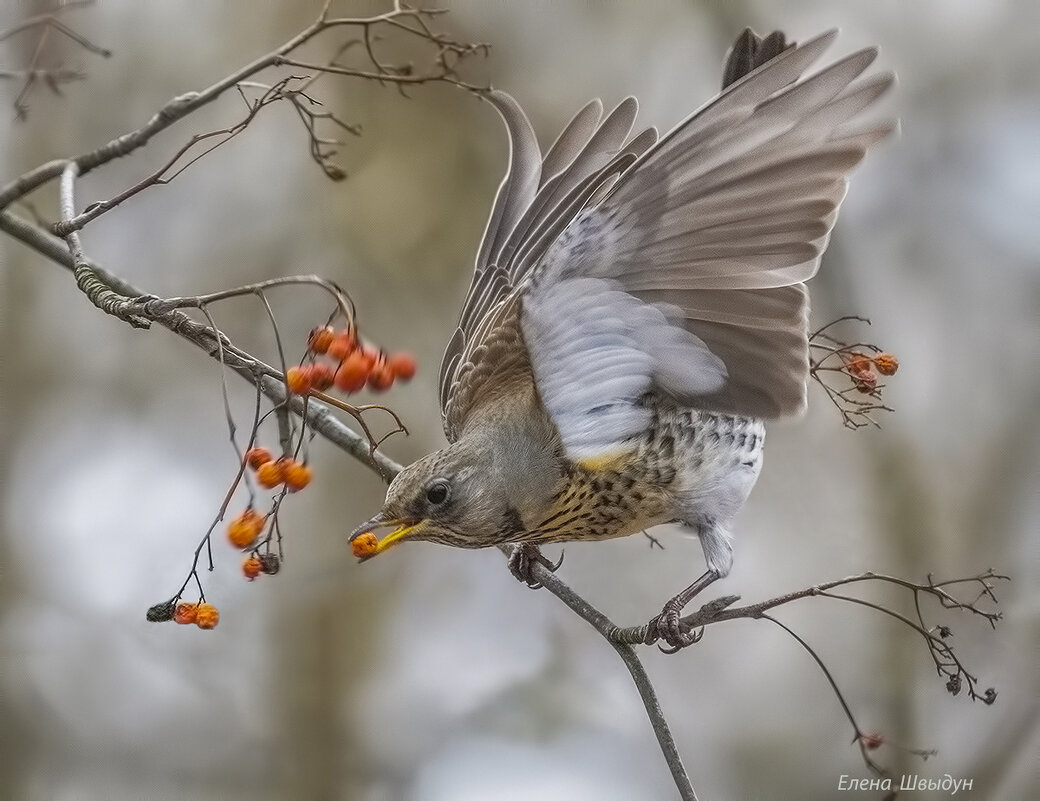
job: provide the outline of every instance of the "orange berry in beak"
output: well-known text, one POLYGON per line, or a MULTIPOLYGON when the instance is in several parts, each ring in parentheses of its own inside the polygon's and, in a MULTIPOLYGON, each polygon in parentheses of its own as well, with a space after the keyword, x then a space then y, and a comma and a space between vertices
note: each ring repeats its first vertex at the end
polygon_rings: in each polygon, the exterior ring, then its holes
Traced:
POLYGON ((376 536, 370 532, 365 532, 356 537, 351 543, 352 551, 353 555, 360 559, 366 558, 374 555, 378 550, 378 541, 376 536))

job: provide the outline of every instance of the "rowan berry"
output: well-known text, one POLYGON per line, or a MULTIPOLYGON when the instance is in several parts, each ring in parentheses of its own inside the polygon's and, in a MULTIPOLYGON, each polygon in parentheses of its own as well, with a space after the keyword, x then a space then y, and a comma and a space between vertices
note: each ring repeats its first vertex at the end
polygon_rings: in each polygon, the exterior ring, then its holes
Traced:
POLYGON ((875 732, 876 733, 862 734, 859 739, 865 750, 875 750, 884 744, 884 738, 882 734, 875 732))
POLYGON ((219 621, 220 617, 219 611, 214 605, 204 602, 198 605, 195 624, 202 629, 212 629, 216 627, 219 621))
POLYGON ((308 340, 308 348, 312 353, 319 354, 325 354, 328 350, 335 336, 335 330, 328 326, 314 328, 310 333, 308 340))
POLYGON ((394 374, 387 364, 376 364, 369 374, 367 381, 369 387, 376 391, 384 391, 390 388, 394 381, 394 374))
POLYGON ((280 558, 275 554, 262 554, 260 558, 262 572, 269 575, 273 575, 278 573, 280 569, 280 558))
POLYGON ((388 363, 390 369, 395 377, 407 381, 412 379, 416 372, 416 359, 410 354, 402 352, 392 354, 389 358, 388 363))
POLYGON ((256 447, 246 451, 246 461, 252 469, 257 470, 263 465, 271 461, 272 457, 268 449, 260 447, 256 447))
POLYGON ((260 560, 255 554, 247 557, 242 564, 242 571, 245 577, 251 581, 255 579, 262 571, 262 565, 260 560))
POLYGON ((327 349, 327 354, 332 357, 341 361, 351 354, 357 348, 357 343, 356 336, 349 330, 344 330, 336 335, 327 349))
POLYGON ((366 532, 359 535, 351 541, 352 552, 354 556, 360 559, 366 558, 375 554, 378 549, 378 541, 376 536, 370 532, 366 532))
POLYGON ((885 352, 877 355, 873 358, 873 363, 880 374, 888 376, 895 374, 899 366, 898 360, 893 354, 885 352))
POLYGON ((286 382, 291 392, 298 395, 305 395, 309 394, 311 387, 311 370, 307 367, 295 366, 289 368, 286 373, 286 382))
POLYGON ((229 524, 227 532, 228 539, 233 546, 242 549, 252 546, 263 529, 265 519, 250 507, 240 515, 232 520, 229 524))
POLYGON ((311 372, 310 379, 313 390, 323 391, 328 389, 333 385, 335 373, 331 367, 325 364, 316 363, 311 365, 310 372, 311 372))
POLYGON ((852 376, 854 385, 858 391, 864 394, 869 394, 875 391, 878 381, 877 375, 871 371, 868 370, 856 371, 852 376))
POLYGON ((377 365, 385 361, 383 354, 379 349, 371 345, 364 345, 359 349, 367 369, 370 371, 377 365))
POLYGON ((359 352, 355 352, 346 358, 340 365, 335 375, 334 381, 336 388, 345 393, 355 392, 364 387, 369 372, 363 355, 359 352))
POLYGON ((850 373, 854 374, 864 372, 869 372, 871 367, 871 359, 860 352, 842 353, 842 358, 846 368, 850 373))
POLYGON ((196 619, 198 607, 198 603, 183 602, 179 602, 174 612, 173 619, 177 624, 191 624, 196 622, 196 619))
POLYGON ((256 471, 257 481, 265 488, 271 489, 283 483, 284 481, 284 467, 282 459, 275 461, 271 461, 264 464, 256 471))
POLYGON ((311 482, 313 475, 313 471, 306 465, 289 459, 284 466, 284 475, 285 483, 290 492, 296 492, 302 490, 311 482))

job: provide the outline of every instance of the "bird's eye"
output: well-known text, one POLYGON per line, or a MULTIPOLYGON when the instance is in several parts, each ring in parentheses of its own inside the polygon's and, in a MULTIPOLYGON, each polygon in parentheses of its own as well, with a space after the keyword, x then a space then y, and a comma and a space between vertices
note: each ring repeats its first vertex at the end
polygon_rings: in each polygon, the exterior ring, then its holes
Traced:
POLYGON ((449 487, 446 481, 439 480, 432 483, 428 488, 426 493, 426 497, 429 502, 434 505, 439 505, 443 503, 447 500, 449 493, 449 487))

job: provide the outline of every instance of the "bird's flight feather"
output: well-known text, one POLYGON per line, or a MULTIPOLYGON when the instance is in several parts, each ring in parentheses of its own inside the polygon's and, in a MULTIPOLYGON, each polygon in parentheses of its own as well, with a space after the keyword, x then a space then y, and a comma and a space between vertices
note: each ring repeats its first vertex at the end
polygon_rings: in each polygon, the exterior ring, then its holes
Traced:
POLYGON ((515 101, 500 91, 488 96, 505 120, 511 147, 510 165, 493 207, 459 325, 442 363, 441 400, 449 440, 460 437, 470 412, 491 397, 493 386, 534 377, 538 392, 572 459, 603 454, 647 425, 641 398, 656 391, 688 406, 754 417, 774 417, 799 411, 804 406, 808 367, 806 280, 815 275, 846 189, 848 175, 870 147, 893 130, 891 123, 861 127, 855 120, 893 83, 890 74, 858 79, 876 58, 873 48, 859 51, 806 78, 801 77, 837 35, 833 30, 796 47, 767 38, 769 59, 743 76, 661 139, 649 128, 626 142, 635 119, 636 101, 629 97, 602 121, 598 100, 581 109, 542 160, 531 126, 515 101))

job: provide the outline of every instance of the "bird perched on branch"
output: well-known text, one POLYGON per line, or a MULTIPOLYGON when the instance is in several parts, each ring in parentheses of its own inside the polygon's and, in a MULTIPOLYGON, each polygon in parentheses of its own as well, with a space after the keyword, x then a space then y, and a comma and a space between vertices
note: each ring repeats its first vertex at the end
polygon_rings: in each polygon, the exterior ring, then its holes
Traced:
POLYGON ((761 471, 765 419, 798 413, 805 407, 809 369, 806 282, 818 269, 852 170, 870 148, 892 132, 894 123, 862 123, 861 116, 894 81, 888 73, 862 77, 877 56, 875 48, 860 50, 806 77, 806 73, 838 35, 833 30, 796 46, 778 32, 762 39, 747 29, 729 52, 721 93, 661 138, 652 127, 631 136, 638 103, 629 96, 605 117, 598 99, 583 107, 542 157, 530 123, 514 99, 499 90, 485 96, 505 121, 510 143, 509 166, 491 212, 457 330, 446 348, 441 371, 440 400, 448 446, 417 461, 392 480, 382 511, 355 531, 351 539, 374 527, 394 527, 376 546, 377 554, 403 541, 421 540, 468 548, 516 543, 509 565, 530 584, 532 562, 555 568, 538 550, 540 544, 615 538, 672 521, 695 532, 701 543, 708 569, 649 622, 647 640, 677 649, 696 640, 679 616, 694 595, 731 570, 732 523, 761 471))

